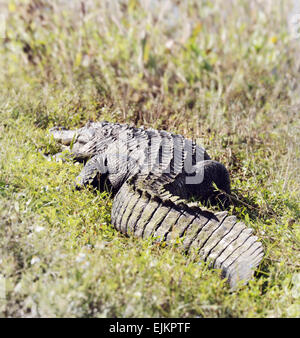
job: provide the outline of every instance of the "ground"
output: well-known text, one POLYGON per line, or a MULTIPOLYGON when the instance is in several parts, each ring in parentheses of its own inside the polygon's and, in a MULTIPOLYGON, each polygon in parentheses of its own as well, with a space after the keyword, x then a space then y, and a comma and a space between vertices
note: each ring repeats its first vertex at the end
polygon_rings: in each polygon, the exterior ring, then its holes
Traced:
POLYGON ((0 2, 4 20, 0 34, 0 314, 9 317, 300 317, 299 146, 299 73, 297 67, 296 41, 290 35, 287 24, 290 1, 165 1, 159 7, 158 2, 118 1, 74 1, 17 0, 0 2), (144 240, 127 238, 115 231, 110 224, 111 195, 88 189, 74 192, 73 183, 82 166, 71 161, 61 162, 47 160, 43 155, 60 150, 47 132, 50 127, 57 125, 76 128, 84 125, 88 120, 122 122, 164 129, 197 139, 205 146, 211 157, 223 163, 229 170, 232 182, 233 204, 230 211, 252 228, 265 246, 265 256, 252 282, 232 293, 227 284, 219 278, 218 272, 196 264, 192 257, 186 257, 176 247, 168 248, 144 240))

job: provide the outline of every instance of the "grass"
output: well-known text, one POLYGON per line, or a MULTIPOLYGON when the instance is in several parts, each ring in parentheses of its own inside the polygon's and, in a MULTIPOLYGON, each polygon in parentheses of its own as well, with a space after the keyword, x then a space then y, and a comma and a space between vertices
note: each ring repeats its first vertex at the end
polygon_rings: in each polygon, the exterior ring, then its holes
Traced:
POLYGON ((133 0, 116 2, 76 1, 17 0, 1 1, 6 18, 5 32, 0 42, 0 283, 2 290, 0 313, 6 317, 300 317, 299 155, 299 105, 296 45, 290 38, 286 25, 289 8, 288 1, 221 1, 164 1, 160 7, 133 0), (201 140, 211 157, 223 163, 230 171, 235 202, 231 211, 254 230, 267 251, 255 279, 233 294, 216 272, 195 264, 193 258, 182 255, 177 248, 163 248, 148 241, 126 238, 115 231, 110 224, 111 196, 88 189, 80 192, 73 190, 73 181, 83 165, 49 161, 41 154, 59 150, 47 134, 48 128, 57 125, 80 127, 88 121, 105 119, 168 130, 201 140))

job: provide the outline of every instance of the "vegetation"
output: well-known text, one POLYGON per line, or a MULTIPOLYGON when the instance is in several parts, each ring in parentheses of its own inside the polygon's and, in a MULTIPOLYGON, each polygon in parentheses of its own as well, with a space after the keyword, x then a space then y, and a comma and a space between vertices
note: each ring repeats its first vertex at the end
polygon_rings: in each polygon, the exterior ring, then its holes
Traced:
POLYGON ((227 0, 203 1, 86 1, 8 0, 0 3, 7 22, 0 38, 0 278, 5 297, 0 300, 0 313, 7 317, 300 317, 299 153, 299 109, 297 91, 296 47, 289 35, 286 24, 290 1, 227 0), (68 160, 64 163, 45 158, 44 154, 54 153, 59 147, 48 137, 47 130, 54 125, 78 128, 90 120, 104 120, 123 122, 168 130, 201 140, 211 157, 225 164, 231 174, 233 205, 230 211, 255 230, 267 251, 255 279, 235 292, 213 271, 195 263, 194 257, 185 257, 176 247, 167 249, 148 241, 126 238, 114 230, 110 223, 111 195, 92 190, 74 191, 72 183, 83 165, 68 160))

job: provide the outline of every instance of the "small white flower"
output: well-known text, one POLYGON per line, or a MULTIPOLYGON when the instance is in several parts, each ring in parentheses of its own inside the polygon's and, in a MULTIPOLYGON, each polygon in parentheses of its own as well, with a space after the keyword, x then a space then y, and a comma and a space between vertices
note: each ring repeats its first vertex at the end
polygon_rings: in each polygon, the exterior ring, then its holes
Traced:
POLYGON ((82 266, 85 270, 86 269, 90 266, 90 262, 86 261, 82 266))
POLYGON ((141 298, 142 297, 142 293, 139 291, 138 291, 134 293, 134 296, 137 298, 141 298))
POLYGON ((36 256, 35 256, 33 257, 32 257, 31 261, 31 265, 33 265, 39 262, 40 262, 40 258, 36 256))
POLYGON ((174 44, 174 40, 168 40, 165 45, 165 47, 169 50, 171 50, 174 44))
POLYGON ((22 288, 22 284, 20 282, 15 286, 14 290, 16 293, 20 292, 22 288))
POLYGON ((45 228, 41 226, 37 226, 33 229, 37 232, 40 232, 44 230, 45 230, 45 228))
POLYGON ((77 257, 76 258, 76 262, 79 263, 83 262, 86 258, 86 254, 84 253, 79 253, 77 257))

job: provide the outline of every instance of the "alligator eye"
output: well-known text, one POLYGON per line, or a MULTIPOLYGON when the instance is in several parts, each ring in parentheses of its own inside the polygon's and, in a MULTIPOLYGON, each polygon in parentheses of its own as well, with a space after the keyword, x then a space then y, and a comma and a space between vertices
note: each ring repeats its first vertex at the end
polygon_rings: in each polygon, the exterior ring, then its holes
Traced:
POLYGON ((103 134, 103 136, 106 137, 110 135, 110 130, 108 129, 103 128, 103 132, 102 130, 103 134))

